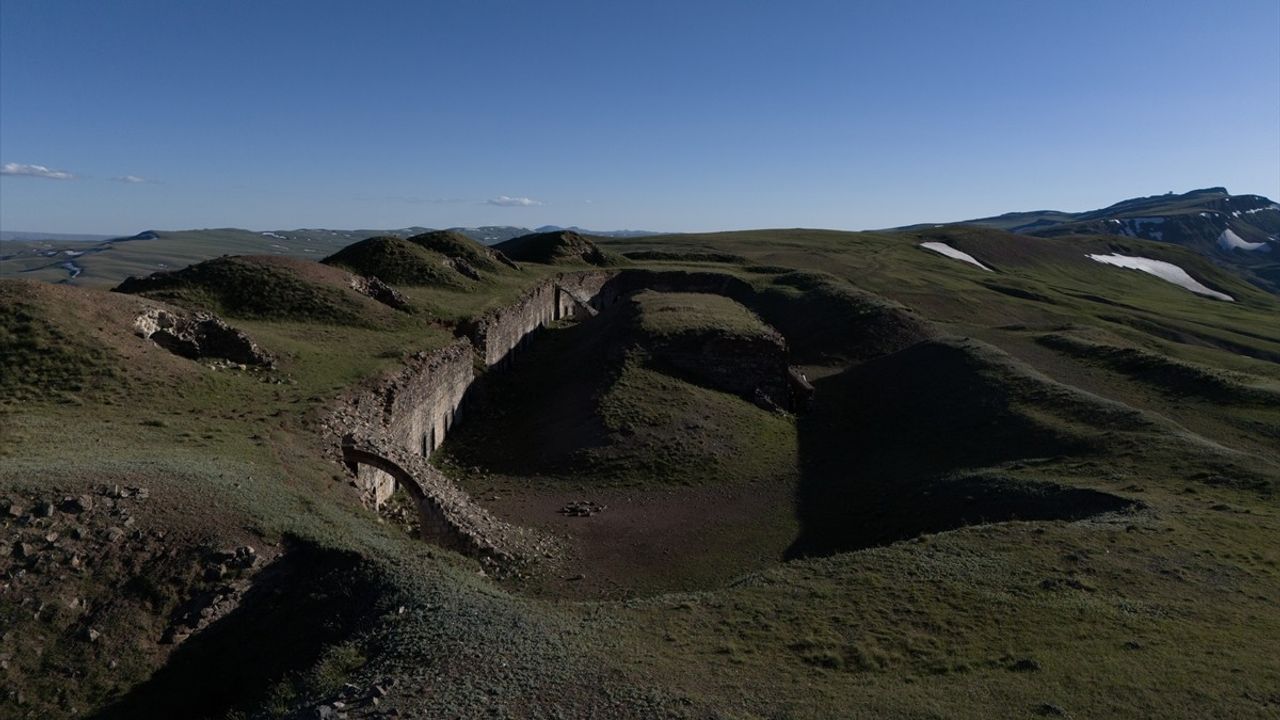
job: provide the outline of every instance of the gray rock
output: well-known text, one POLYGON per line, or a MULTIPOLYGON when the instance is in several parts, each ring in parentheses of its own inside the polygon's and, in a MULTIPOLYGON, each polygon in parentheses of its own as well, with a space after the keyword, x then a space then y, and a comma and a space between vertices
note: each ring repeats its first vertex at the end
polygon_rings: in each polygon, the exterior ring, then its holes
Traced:
POLYGON ((64 512, 71 514, 79 514, 93 509, 93 498, 89 495, 81 495, 77 497, 69 497, 64 498, 60 505, 60 509, 64 512))
POLYGON ((159 308, 151 308, 138 317, 134 323, 137 334, 152 341, 177 355, 191 359, 215 358, 244 365, 274 367, 274 359, 258 346, 244 333, 230 326, 218 317, 206 312, 198 312, 186 315, 159 308))

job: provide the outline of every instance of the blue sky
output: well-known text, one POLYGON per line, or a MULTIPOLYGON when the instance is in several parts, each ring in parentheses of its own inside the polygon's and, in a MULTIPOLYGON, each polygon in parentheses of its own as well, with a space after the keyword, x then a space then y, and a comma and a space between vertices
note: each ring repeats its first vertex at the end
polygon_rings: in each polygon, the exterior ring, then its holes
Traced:
POLYGON ((224 226, 253 228, 575 224, 600 229, 699 230, 797 226, 860 229, 1044 208, 1084 210, 1134 196, 1223 184, 1235 192, 1280 197, 1280 6, 1275 0, 1208 2, 748 2, 283 2, 78 2, 3 0, 0 20, 0 229, 95 233, 224 226))

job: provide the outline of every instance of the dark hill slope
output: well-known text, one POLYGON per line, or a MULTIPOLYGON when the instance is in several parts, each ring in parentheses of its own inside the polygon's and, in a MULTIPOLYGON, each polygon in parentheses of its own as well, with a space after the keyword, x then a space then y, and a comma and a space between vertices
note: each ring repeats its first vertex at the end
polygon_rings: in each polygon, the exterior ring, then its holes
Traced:
MULTIPOLYGON (((968 339, 942 338, 873 360, 817 382, 814 411, 799 420, 802 479, 797 508, 804 527, 791 552, 798 555, 824 554, 886 543, 974 523, 1011 520, 1070 519, 1126 508, 1136 502, 1092 487, 1090 460, 1101 461, 1114 472, 1142 468, 1158 477, 1160 469, 1174 466, 1211 472, 1252 461, 1189 434, 1166 419, 1060 384, 990 345, 968 339)), ((1231 468, 1241 481, 1269 495, 1274 486, 1270 481, 1257 482, 1246 468, 1231 468)))
POLYGON ((487 272, 496 272, 504 268, 517 269, 516 265, 500 251, 485 246, 468 236, 455 230, 441 230, 423 233, 407 238, 410 242, 454 260, 464 262, 479 270, 487 272))
POLYGON ((230 256, 202 262, 176 271, 155 273, 144 278, 131 277, 114 289, 118 292, 139 295, 194 309, 200 309, 231 317, 263 319, 284 319, 357 325, 379 323, 390 312, 389 308, 355 291, 352 276, 340 269, 310 261, 274 256, 230 256))
POLYGON ((601 249, 591 240, 573 231, 555 231, 543 233, 536 233, 512 239, 494 246, 513 261, 566 265, 589 265, 601 267, 616 265, 625 262, 622 258, 601 249))
POLYGON ((321 261, 326 264, 345 268, 359 274, 375 277, 389 284, 425 287, 466 288, 472 282, 513 270, 518 270, 518 266, 501 253, 486 247, 455 230, 425 232, 407 239, 394 236, 371 237, 348 246, 321 261))
POLYGON ((366 239, 348 246, 321 260, 323 264, 343 268, 362 275, 372 276, 392 285, 463 287, 468 278, 452 265, 446 257, 403 239, 390 236, 380 236, 366 239))

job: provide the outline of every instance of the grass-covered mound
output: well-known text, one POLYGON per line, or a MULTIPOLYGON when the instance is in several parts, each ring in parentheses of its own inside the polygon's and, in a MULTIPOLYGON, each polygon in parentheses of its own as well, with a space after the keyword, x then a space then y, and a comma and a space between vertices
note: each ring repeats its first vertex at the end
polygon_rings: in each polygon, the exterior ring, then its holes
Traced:
POLYGON ((394 236, 380 236, 366 239, 348 246, 321 261, 323 264, 344 268, 358 274, 375 277, 390 285, 451 287, 455 288, 464 287, 468 279, 448 263, 446 258, 409 241, 394 236))
POLYGON ((515 269, 514 263, 499 251, 484 246, 462 233, 452 230, 437 230, 408 237, 409 242, 456 261, 460 260, 474 268, 484 272, 497 272, 504 268, 515 269))
POLYGON ((371 237, 348 246, 321 261, 325 264, 344 268, 359 274, 375 277, 392 285, 457 289, 470 288, 473 282, 485 280, 498 274, 517 269, 516 265, 501 253, 485 247, 457 231, 432 231, 404 239, 394 236, 371 237))
POLYGON ((798 506, 804 529, 791 552, 798 555, 822 554, 881 544, 970 524, 1017 519, 1073 519, 1129 505, 1121 498, 1059 484, 1050 478, 1010 473, 1009 463, 1033 459, 1089 455, 1117 448, 1118 435, 1153 436, 1169 431, 1141 413, 1054 382, 987 344, 964 340, 946 339, 924 342, 817 382, 813 410, 800 421, 800 448, 803 477, 798 506))
POLYGON ((794 470, 795 430, 791 419, 762 409, 744 398, 654 369, 642 338, 636 334, 630 307, 623 305, 584 323, 545 331, 508 371, 492 376, 478 405, 467 412, 476 420, 462 425, 446 439, 444 457, 460 467, 478 467, 504 474, 547 476, 567 481, 586 480, 607 485, 677 485, 771 477, 794 470))
POLYGON ((563 265, 585 265, 601 267, 620 265, 625 262, 624 258, 603 250, 591 240, 573 231, 554 231, 521 236, 498 244, 494 247, 513 261, 563 265))
POLYGON ((668 293, 644 291, 629 298, 629 329, 634 331, 638 351, 644 354, 650 367, 714 390, 726 391, 767 408, 790 408, 793 403, 788 379, 788 357, 786 344, 782 336, 744 306, 725 296, 706 293, 668 293))
POLYGON ((897 351, 929 337, 935 333, 926 320, 900 304, 860 289, 825 273, 798 271, 778 276, 746 304, 785 336, 798 357, 809 361, 862 360, 897 351))
POLYGON ((232 256, 202 262, 177 271, 155 273, 145 278, 130 278, 114 289, 118 292, 140 295, 190 308, 207 310, 224 316, 241 318, 291 320, 357 325, 374 323, 387 315, 387 308, 355 292, 350 285, 350 276, 342 270, 313 262, 268 256, 232 256))
POLYGON ((704 293, 665 293, 646 291, 636 295, 633 300, 637 310, 638 329, 646 335, 657 337, 671 337, 683 335, 721 335, 749 337, 774 333, 759 318, 740 304, 727 297, 704 293))
POLYGON ((846 281, 822 272, 793 270, 748 280, 727 273, 672 270, 628 269, 622 272, 623 287, 656 289, 670 293, 693 292, 724 296, 744 306, 785 337, 794 360, 805 363, 835 363, 871 358, 900 350, 935 334, 927 321, 899 303, 854 287, 846 281))

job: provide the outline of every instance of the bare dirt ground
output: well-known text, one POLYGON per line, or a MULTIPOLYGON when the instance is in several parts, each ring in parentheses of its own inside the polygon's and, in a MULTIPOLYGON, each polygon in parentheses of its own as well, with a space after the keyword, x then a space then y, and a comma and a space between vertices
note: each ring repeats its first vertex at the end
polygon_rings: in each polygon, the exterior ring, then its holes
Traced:
POLYGON ((661 488, 596 488, 538 484, 535 478, 490 478, 469 488, 478 502, 507 522, 539 529, 562 539, 566 552, 561 566, 512 582, 513 589, 536 596, 582 599, 618 599, 681 590, 704 590, 725 586, 738 577, 777 564, 798 531, 793 505, 794 487, 789 479, 768 483, 661 488), (565 510, 575 508, 590 515, 575 515, 565 510))

